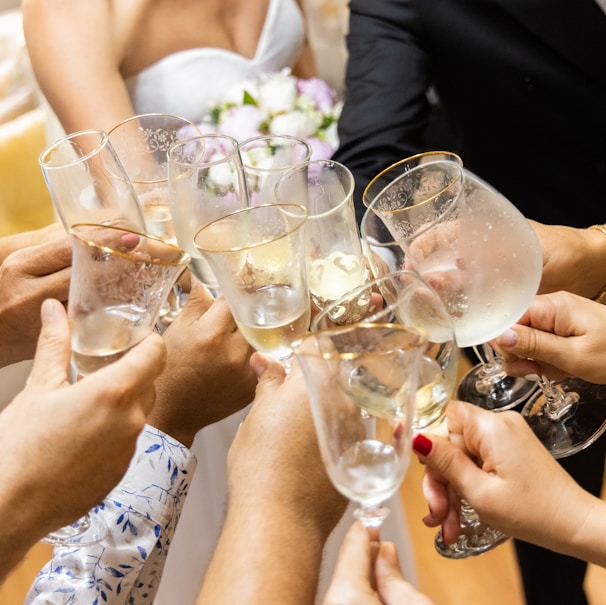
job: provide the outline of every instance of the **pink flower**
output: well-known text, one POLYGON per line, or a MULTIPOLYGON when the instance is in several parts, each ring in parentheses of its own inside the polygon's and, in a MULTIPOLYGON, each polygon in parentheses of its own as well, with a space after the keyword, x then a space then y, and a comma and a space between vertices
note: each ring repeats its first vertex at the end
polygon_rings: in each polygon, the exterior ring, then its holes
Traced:
POLYGON ((328 143, 317 138, 308 138, 307 141, 312 149, 311 160, 327 160, 331 158, 335 151, 334 147, 328 143))
POLYGON ((255 105, 246 105, 229 108, 222 116, 218 129, 220 133, 231 136, 239 141, 247 139, 260 134, 259 128, 263 120, 263 114, 255 105))
POLYGON ((325 82, 318 78, 313 78, 309 79, 299 79, 297 83, 297 88, 300 95, 304 95, 312 100, 319 111, 329 111, 333 106, 335 102, 336 92, 325 82))

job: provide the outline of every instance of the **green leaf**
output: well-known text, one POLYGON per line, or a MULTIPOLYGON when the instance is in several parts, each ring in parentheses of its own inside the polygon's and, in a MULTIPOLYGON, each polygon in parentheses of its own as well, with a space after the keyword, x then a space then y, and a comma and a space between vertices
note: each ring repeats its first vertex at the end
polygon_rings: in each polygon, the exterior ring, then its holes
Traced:
POLYGON ((256 106, 257 104, 255 100, 252 96, 248 91, 244 90, 243 97, 243 105, 252 105, 256 106))

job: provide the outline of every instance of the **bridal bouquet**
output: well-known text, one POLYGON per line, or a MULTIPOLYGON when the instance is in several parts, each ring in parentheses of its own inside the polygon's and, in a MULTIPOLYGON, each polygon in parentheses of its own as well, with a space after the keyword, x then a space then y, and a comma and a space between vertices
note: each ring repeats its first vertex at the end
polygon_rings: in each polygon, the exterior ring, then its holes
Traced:
POLYGON ((336 93, 322 80, 317 78, 299 79, 292 75, 289 69, 285 69, 280 72, 264 75, 255 80, 243 82, 230 90, 222 103, 215 106, 200 126, 204 132, 214 131, 231 136, 240 141, 262 134, 289 135, 306 140, 312 146, 312 159, 329 159, 338 147, 337 124, 343 103, 336 101, 336 93))

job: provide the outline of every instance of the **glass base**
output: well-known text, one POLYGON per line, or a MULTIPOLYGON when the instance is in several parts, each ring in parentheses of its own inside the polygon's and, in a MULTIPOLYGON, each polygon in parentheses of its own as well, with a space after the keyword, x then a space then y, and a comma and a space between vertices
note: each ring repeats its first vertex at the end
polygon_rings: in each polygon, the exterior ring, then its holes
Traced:
POLYGON ((545 395, 540 391, 530 399, 523 409, 522 414, 534 432, 542 443, 555 458, 562 458, 575 454, 589 446, 606 431, 606 385, 599 385, 587 382, 578 378, 568 378, 556 384, 566 394, 572 394, 576 393, 579 397, 570 397, 572 402, 564 412, 549 408, 545 395))
POLYGON ((457 398, 487 410, 496 411, 503 411, 513 408, 527 400, 538 388, 536 382, 517 377, 509 376, 493 379, 485 375, 483 364, 477 364, 463 377, 457 388, 457 398))
POLYGON ((434 546, 438 554, 446 558, 453 559, 463 559, 479 555, 492 549, 502 544, 508 540, 509 536, 493 528, 482 526, 482 532, 477 532, 478 527, 476 525, 473 532, 461 534, 456 542, 452 544, 446 544, 442 539, 442 535, 441 531, 438 532, 434 541, 434 546))
POLYGON ((41 541, 56 546, 61 546, 65 547, 74 546, 85 546, 97 543, 104 538, 107 533, 107 528, 98 516, 92 517, 87 515, 72 524, 63 527, 45 536, 41 541))

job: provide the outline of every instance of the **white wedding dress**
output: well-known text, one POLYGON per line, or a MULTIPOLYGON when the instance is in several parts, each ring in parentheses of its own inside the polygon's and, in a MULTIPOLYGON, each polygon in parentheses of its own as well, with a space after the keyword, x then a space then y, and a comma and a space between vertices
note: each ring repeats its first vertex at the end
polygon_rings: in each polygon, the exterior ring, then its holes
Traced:
MULTIPOLYGON (((298 58, 304 39, 304 21, 295 0, 270 0, 267 16, 255 56, 250 59, 223 49, 203 48, 184 50, 166 57, 137 74, 127 78, 126 82, 136 113, 164 112, 182 116, 196 122, 202 119, 211 104, 219 102, 231 87, 243 81, 293 65, 298 58)), ((200 431, 191 447, 198 460, 196 473, 169 554, 155 605, 193 605, 222 527, 226 507, 227 485, 226 459, 228 450, 239 424, 247 412, 248 408, 200 431)), ((382 531, 382 537, 397 544, 405 577, 415 584, 414 563, 400 500, 396 495, 389 504, 391 512, 382 531)), ((320 602, 333 570, 344 535, 353 520, 351 506, 331 536, 325 548, 318 598, 320 602)), ((50 129, 52 141, 57 138, 56 122, 50 129)), ((23 375, 23 367, 8 370, 4 375, 17 371, 23 375)))

